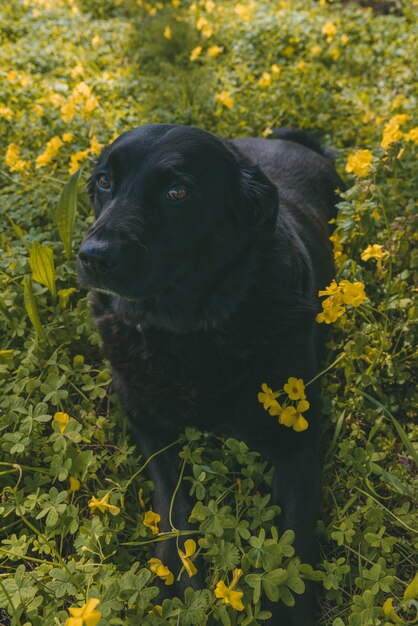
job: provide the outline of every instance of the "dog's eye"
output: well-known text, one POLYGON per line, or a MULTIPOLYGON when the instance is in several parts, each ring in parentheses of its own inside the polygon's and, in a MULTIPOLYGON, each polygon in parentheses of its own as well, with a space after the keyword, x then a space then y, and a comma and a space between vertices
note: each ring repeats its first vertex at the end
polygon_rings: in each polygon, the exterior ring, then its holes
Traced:
POLYGON ((101 174, 98 178, 97 181, 97 185, 100 190, 102 190, 106 191, 110 189, 111 185, 111 181, 109 177, 105 174, 101 174))
POLYGON ((188 190, 184 187, 182 186, 175 186, 171 188, 170 188, 166 195, 167 199, 175 201, 182 200, 188 196, 189 194, 188 190))

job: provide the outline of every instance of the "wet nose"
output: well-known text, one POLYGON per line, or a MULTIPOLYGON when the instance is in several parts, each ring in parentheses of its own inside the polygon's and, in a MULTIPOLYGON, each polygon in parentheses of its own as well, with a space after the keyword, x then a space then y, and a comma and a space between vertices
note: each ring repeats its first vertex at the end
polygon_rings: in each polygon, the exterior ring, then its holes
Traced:
POLYGON ((118 259, 118 253, 116 249, 109 244, 93 240, 86 240, 81 246, 78 256, 81 263, 85 271, 98 273, 111 270, 117 263, 118 259))

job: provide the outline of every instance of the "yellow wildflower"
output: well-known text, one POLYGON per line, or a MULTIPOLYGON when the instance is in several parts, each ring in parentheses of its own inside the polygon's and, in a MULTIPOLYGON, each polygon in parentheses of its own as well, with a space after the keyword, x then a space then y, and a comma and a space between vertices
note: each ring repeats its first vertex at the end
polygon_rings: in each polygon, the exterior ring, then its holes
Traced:
POLYGON ((47 165, 53 160, 62 146, 63 142, 60 137, 54 136, 48 141, 44 150, 36 159, 36 170, 47 165))
POLYGON ((145 526, 151 529, 153 535, 157 535, 159 532, 158 523, 159 523, 161 519, 160 515, 150 510, 145 513, 143 523, 145 526))
POLYGON ((185 552, 179 549, 178 548, 178 553, 181 560, 185 569, 189 575, 191 577, 197 573, 197 569, 189 558, 196 552, 196 542, 191 539, 187 539, 184 544, 185 552))
POLYGON ((166 39, 170 40, 172 37, 172 30, 170 26, 166 26, 164 30, 163 35, 166 39))
POLYGON ((9 121, 13 118, 13 110, 8 107, 4 105, 0 105, 0 117, 5 119, 9 121))
POLYGON ((272 64, 270 70, 271 68, 271 72, 276 76, 280 75, 281 69, 277 64, 272 64))
POLYGON ((67 122, 71 120, 75 115, 77 111, 76 108, 76 104, 74 100, 70 98, 68 101, 61 106, 61 117, 63 121, 67 122))
POLYGON ((96 137, 92 136, 90 142, 90 148, 89 150, 92 155, 99 155, 101 151, 102 148, 102 144, 100 144, 96 137))
POLYGON ((310 51, 312 56, 315 58, 316 57, 320 54, 322 49, 321 48, 319 45, 316 45, 312 46, 310 51))
POLYGON ((309 425, 307 421, 299 410, 293 406, 288 406, 279 414, 279 423, 288 427, 292 427, 296 432, 301 432, 307 429, 309 425))
POLYGON ((56 412, 53 418, 53 425, 54 427, 55 423, 59 425, 59 429, 62 435, 64 433, 67 425, 70 419, 69 415, 63 412, 56 412))
POLYGON ((375 258, 375 259, 382 260, 384 256, 385 253, 384 253, 382 245, 377 244, 373 244, 368 246, 367 247, 361 254, 361 259, 364 261, 375 258))
POLYGON ((349 155, 345 170, 349 173, 351 172, 360 177, 364 177, 368 174, 370 167, 372 163, 373 157, 372 153, 368 150, 358 150, 355 154, 349 155))
POLYGON ((258 82, 259 87, 263 89, 268 87, 271 83, 272 81, 271 74, 267 72, 263 72, 261 77, 258 82))
POLYGON ((262 392, 258 393, 258 401, 263 404, 263 409, 267 410, 276 403, 276 399, 280 392, 273 392, 271 388, 266 385, 268 384, 264 383, 262 385, 262 392))
POLYGON ((349 37, 345 34, 342 34, 340 40, 341 40, 341 44, 345 46, 348 42, 349 41, 349 37))
POLYGON ((234 105, 234 99, 229 92, 223 91, 216 94, 215 95, 215 100, 224 106, 229 109, 232 109, 234 105))
POLYGON ((346 280, 341 280, 339 284, 342 291, 342 296, 344 304, 350 305, 356 307, 360 306, 367 298, 365 291, 365 286, 363 282, 357 281, 352 283, 346 280))
POLYGON ((207 55, 212 58, 214 58, 221 54, 223 50, 223 47, 217 45, 213 45, 209 47, 207 51, 207 55))
POLYGON ((70 607, 69 611, 72 617, 68 618, 65 623, 65 626, 96 626, 101 618, 101 612, 94 609, 100 604, 100 600, 96 598, 90 600, 81 607, 70 607))
POLYGON ((316 321, 319 323, 324 323, 329 324, 335 322, 339 318, 345 313, 345 309, 338 303, 331 304, 327 301, 324 301, 322 305, 324 310, 316 316, 316 321))
POLYGON ((290 400, 304 400, 306 399, 304 383, 302 379, 298 379, 294 377, 290 377, 286 383, 283 388, 286 393, 287 393, 290 400))
POLYGON ((416 143, 418 143, 418 127, 415 127, 412 129, 404 135, 404 139, 407 141, 412 141, 416 143))
POLYGON ((399 123, 393 117, 385 126, 383 132, 382 140, 380 144, 382 148, 386 149, 393 143, 400 140, 404 134, 400 129, 399 123))
POLYGON ((215 7, 215 2, 214 4, 213 0, 207 0, 205 3, 205 9, 207 12, 208 13, 212 13, 215 7))
POLYGON ((71 493, 76 491, 79 490, 80 486, 80 482, 76 477, 72 476, 70 476, 69 480, 70 482, 70 486, 68 490, 71 493))
POLYGON ((404 598, 407 600, 417 600, 418 598, 418 572, 416 572, 414 577, 412 581, 407 587, 404 592, 404 598))
POLYGON ((383 607, 383 609, 384 615, 396 624, 404 624, 406 623, 402 618, 397 615, 393 607, 393 598, 389 598, 384 602, 383 607))
POLYGON ((251 17, 251 13, 255 3, 251 3, 249 6, 242 3, 237 3, 234 8, 235 13, 244 21, 250 21, 251 17))
POLYGON ((151 571, 164 581, 167 586, 174 584, 174 577, 172 573, 167 566, 162 563, 160 559, 156 558, 152 558, 147 561, 151 571))
POLYGON ((272 404, 269 406, 268 411, 271 416, 280 416, 280 415, 283 410, 283 409, 279 403, 275 400, 274 400, 272 404))
POLYGON ((83 151, 79 151, 70 156, 70 164, 69 173, 72 174, 76 172, 79 169, 80 165, 80 161, 81 161, 87 158, 89 153, 89 150, 85 150, 83 151))
POLYGON ((62 135, 62 139, 65 143, 69 143, 69 142, 73 141, 74 137, 74 134, 70 132, 67 132, 62 135))
POLYGON ((91 42, 94 47, 98 47, 101 41, 101 39, 100 35, 96 34, 96 36, 95 34, 91 40, 91 42))
POLYGON ((109 511, 112 515, 116 515, 120 513, 120 507, 108 503, 111 494, 107 492, 107 494, 100 499, 100 500, 94 496, 89 500, 88 505, 92 514, 97 507, 101 512, 109 511))
POLYGON ((216 586, 214 593, 217 598, 222 599, 225 604, 230 604, 235 610, 240 611, 244 610, 244 606, 242 602, 243 592, 235 591, 235 587, 240 577, 242 576, 243 572, 241 569, 236 568, 233 572, 233 579, 228 588, 224 582, 225 581, 219 581, 216 586))
POLYGON ((189 60, 192 62, 194 62, 200 55, 202 51, 202 46, 196 46, 191 52, 189 56, 189 60))
POLYGON ((13 171, 21 172, 30 167, 30 164, 26 161, 20 158, 20 149, 15 143, 10 143, 6 151, 5 158, 5 162, 12 172, 13 171))
POLYGON ((83 75, 85 70, 81 62, 79 60, 76 65, 70 70, 71 77, 74 79, 75 79, 83 75))
POLYGON ((337 30, 333 22, 329 21, 323 25, 321 33, 327 36, 327 41, 331 41, 336 34, 337 30))

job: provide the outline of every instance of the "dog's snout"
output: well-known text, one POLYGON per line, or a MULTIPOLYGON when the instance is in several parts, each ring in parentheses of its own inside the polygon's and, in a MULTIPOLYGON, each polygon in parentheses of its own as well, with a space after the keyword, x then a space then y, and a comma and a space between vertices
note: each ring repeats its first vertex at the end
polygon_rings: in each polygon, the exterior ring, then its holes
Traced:
POLYGON ((88 272, 102 273, 107 270, 108 271, 112 269, 117 263, 118 258, 117 251, 115 248, 108 244, 93 240, 86 240, 81 247, 78 256, 83 268, 88 272))

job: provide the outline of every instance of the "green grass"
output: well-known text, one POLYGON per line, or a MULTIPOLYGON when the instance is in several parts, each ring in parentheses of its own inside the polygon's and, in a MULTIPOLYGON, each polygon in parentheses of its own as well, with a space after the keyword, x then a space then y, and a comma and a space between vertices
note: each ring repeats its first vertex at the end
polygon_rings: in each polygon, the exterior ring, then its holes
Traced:
MULTIPOLYGON (((1 242, 0 467, 0 624, 65 625, 71 607, 82 607, 90 598, 99 598, 100 625, 113 624, 240 624, 249 626, 262 623, 265 596, 289 603, 303 588, 305 579, 316 579, 320 597, 318 624, 334 626, 374 626, 417 622, 418 590, 413 580, 418 567, 416 383, 414 379, 416 252, 416 127, 416 2, 399 2, 400 13, 380 16, 354 3, 286 1, 167 3, 85 0, 15 0, 0 9, 1 242), (340 206, 335 242, 338 280, 363 282, 368 300, 357 308, 351 307, 332 325, 327 372, 323 375, 323 507, 318 532, 321 555, 315 571, 295 559, 292 532, 279 538, 272 522, 275 512, 268 497, 271 475, 260 458, 234 439, 223 442, 190 429, 184 436, 181 462, 196 501, 194 539, 206 564, 207 589, 163 602, 161 617, 155 577, 147 565, 156 537, 143 522, 153 490, 111 387, 109 367, 104 363, 84 292, 78 290, 74 256, 86 227, 93 219, 84 185, 99 147, 127 129, 148 122, 193 124, 227 137, 268 135, 273 126, 306 128, 318 132, 325 143, 339 149, 337 167, 349 185, 340 206), (214 590, 219 580, 231 583, 234 568, 244 569, 236 588, 243 592, 244 611, 238 611, 215 597, 214 590), (369 150, 374 158, 364 177, 344 172, 348 158, 359 150, 369 150), (387 123, 398 114, 399 132, 387 147, 380 146, 387 123), (370 245, 382 245, 383 260, 362 260, 361 253, 370 245), (113 509, 91 510, 88 501, 108 495, 113 509), (69 416, 62 422, 54 418, 58 411, 69 416)), ((186 538, 178 528, 179 548, 186 538)))

